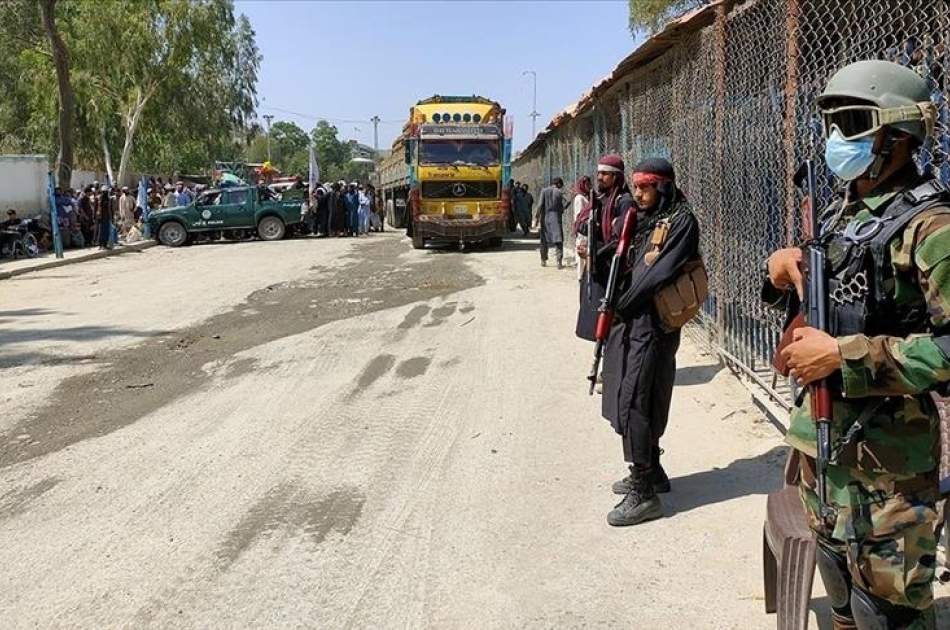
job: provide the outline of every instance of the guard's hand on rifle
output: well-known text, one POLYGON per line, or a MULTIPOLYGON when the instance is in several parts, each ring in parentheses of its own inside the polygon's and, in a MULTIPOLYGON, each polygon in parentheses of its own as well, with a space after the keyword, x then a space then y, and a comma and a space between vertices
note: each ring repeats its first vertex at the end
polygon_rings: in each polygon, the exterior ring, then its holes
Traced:
POLYGON ((801 271, 802 251, 798 248, 786 248, 775 251, 769 258, 767 262, 769 279, 772 285, 779 289, 786 289, 795 288, 800 299, 804 298, 803 276, 801 271))
POLYGON ((794 341, 782 350, 782 355, 786 360, 790 370, 790 375, 802 386, 827 377, 840 368, 842 360, 837 339, 825 332, 811 327, 805 326, 794 331, 793 336, 794 341))

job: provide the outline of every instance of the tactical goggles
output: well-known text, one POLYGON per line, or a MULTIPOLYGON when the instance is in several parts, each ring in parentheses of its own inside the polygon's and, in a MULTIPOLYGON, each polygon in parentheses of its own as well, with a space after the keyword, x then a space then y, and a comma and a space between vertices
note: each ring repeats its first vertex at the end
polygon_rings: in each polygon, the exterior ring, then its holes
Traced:
POLYGON ((923 122, 928 136, 932 135, 934 125, 936 121, 936 107, 932 102, 927 101, 911 105, 893 108, 881 108, 869 105, 853 105, 821 110, 824 136, 829 137, 836 129, 845 140, 852 140, 872 135, 885 126, 906 122, 923 122))

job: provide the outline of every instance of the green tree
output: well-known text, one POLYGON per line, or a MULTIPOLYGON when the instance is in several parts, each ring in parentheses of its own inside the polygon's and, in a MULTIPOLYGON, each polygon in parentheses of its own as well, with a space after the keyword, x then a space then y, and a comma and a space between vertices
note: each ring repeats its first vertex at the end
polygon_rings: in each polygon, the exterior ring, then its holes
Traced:
POLYGON ((349 145, 338 138, 338 128, 324 120, 319 120, 310 134, 313 140, 315 156, 320 165, 321 177, 324 181, 335 181, 346 177, 348 164, 351 157, 351 151, 349 145))
MULTIPOLYGON (((111 154, 119 156, 119 179, 132 169, 159 172, 206 170, 213 159, 235 159, 241 155, 255 125, 256 87, 260 58, 253 31, 245 16, 235 16, 232 0, 73 0, 55 3, 55 20, 69 55, 71 82, 76 95, 74 136, 77 162, 111 170, 111 154)), ((0 75, 0 147, 20 151, 42 151, 52 156, 56 151, 57 80, 48 38, 44 34, 36 0, 5 0, 0 3, 0 52, 4 60, 0 75)))
MULTIPOLYGON (((145 146, 153 150, 205 136, 209 130, 224 131, 226 135, 252 115, 256 103, 255 86, 260 57, 253 39, 253 32, 244 18, 235 18, 231 0, 115 0, 107 3, 85 0, 73 44, 80 56, 87 61, 92 91, 92 110, 101 125, 107 128, 119 123, 121 146, 117 179, 121 182, 132 164, 134 146, 144 122, 149 121, 149 129, 144 134, 145 146), (96 67, 91 65, 93 59, 100 60, 96 67)), ((213 156, 205 156, 206 165, 213 156)))
POLYGON ((629 26, 631 31, 635 36, 645 32, 654 32, 660 29, 666 21, 677 15, 706 3, 706 0, 628 0, 629 14, 629 26))

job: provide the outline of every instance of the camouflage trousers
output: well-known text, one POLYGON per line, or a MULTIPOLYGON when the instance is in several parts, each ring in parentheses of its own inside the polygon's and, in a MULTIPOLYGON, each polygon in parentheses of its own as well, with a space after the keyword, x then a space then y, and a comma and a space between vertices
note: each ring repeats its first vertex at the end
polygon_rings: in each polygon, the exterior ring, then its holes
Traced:
POLYGON ((829 466, 827 480, 829 503, 833 503, 833 517, 826 522, 820 518, 813 477, 804 472, 800 489, 810 527, 827 547, 845 557, 853 585, 895 605, 925 611, 933 606, 933 580, 935 575, 938 514, 935 509, 936 492, 911 493, 903 489, 917 479, 901 479, 892 475, 870 474, 844 466, 829 466))

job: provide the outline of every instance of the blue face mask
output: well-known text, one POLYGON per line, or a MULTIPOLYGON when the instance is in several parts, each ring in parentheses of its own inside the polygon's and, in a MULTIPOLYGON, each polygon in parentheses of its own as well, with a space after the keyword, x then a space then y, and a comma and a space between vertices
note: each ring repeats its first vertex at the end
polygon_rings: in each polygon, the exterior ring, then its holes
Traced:
POLYGON ((836 128, 826 142, 825 156, 828 167, 834 172, 836 176, 845 181, 852 181, 863 175, 876 159, 873 151, 874 137, 867 137, 849 141, 844 139, 836 128))

